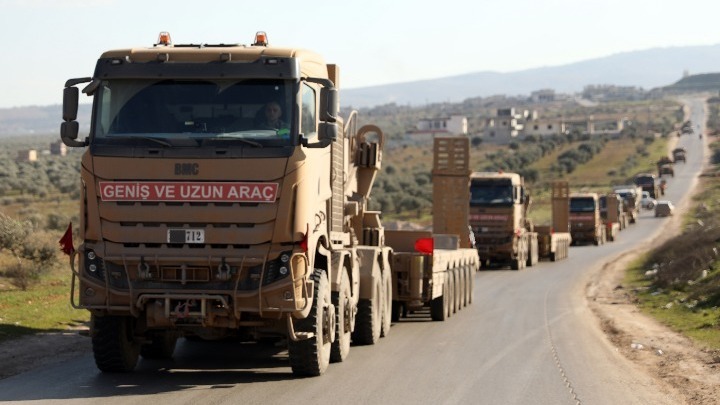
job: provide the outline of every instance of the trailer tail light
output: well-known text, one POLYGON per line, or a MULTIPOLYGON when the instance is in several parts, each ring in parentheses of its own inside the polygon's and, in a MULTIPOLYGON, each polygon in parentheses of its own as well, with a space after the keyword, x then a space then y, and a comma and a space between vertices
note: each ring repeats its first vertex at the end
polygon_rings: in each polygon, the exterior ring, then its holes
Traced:
POLYGON ((432 237, 428 238, 421 238, 416 240, 414 247, 417 252, 428 254, 432 254, 434 249, 434 242, 432 237))

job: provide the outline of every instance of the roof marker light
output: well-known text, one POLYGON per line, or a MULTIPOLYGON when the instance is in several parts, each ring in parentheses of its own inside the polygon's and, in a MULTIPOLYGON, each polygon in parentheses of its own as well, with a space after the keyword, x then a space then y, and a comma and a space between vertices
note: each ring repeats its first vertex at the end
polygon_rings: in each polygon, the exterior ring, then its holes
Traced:
POLYGON ((257 31, 255 37, 255 42, 251 45, 256 46, 267 46, 268 44, 268 40, 266 32, 262 31, 257 31))
POLYGON ((171 38, 169 32, 165 31, 163 31, 159 33, 159 34, 157 42, 155 45, 159 45, 168 46, 172 44, 171 38))

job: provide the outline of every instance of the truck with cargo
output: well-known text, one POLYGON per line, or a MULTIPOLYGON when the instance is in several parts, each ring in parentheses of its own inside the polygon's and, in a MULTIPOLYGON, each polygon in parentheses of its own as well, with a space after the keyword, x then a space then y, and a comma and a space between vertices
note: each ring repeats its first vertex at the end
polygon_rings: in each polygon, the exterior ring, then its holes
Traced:
POLYGON ((660 197, 660 190, 659 185, 657 182, 657 176, 651 173, 639 173, 633 180, 634 184, 642 189, 642 191, 647 191, 650 195, 650 197, 656 199, 660 197))
POLYGON ((551 192, 551 225, 534 226, 534 228, 537 233, 538 243, 538 254, 541 259, 548 259, 552 261, 560 260, 568 257, 569 253, 569 248, 572 241, 570 232, 569 217, 569 186, 567 182, 553 182, 551 192))
POLYGON ((469 137, 437 137, 434 141, 432 180, 433 188, 433 231, 385 230, 385 243, 392 248, 391 265, 393 280, 393 320, 399 320, 402 315, 429 307, 431 319, 442 322, 464 307, 472 303, 475 272, 479 269, 480 263, 478 254, 469 231, 467 210, 469 173, 469 137))
POLYGON ((635 185, 618 185, 613 187, 613 192, 619 195, 624 201, 623 207, 627 220, 628 224, 635 224, 639 215, 641 206, 642 188, 635 185))
POLYGON ((606 239, 606 228, 600 217, 599 197, 597 193, 572 193, 570 196, 570 225, 572 241, 575 244, 583 242, 593 243, 597 246, 605 243, 606 239))
POLYGON ((672 154, 674 162, 678 162, 681 161, 686 164, 686 157, 687 151, 685 148, 681 147, 676 147, 678 148, 673 149, 672 154))
POLYGON ((523 177, 516 173, 494 172, 475 172, 470 175, 469 220, 482 266, 508 265, 516 271, 535 264, 539 259, 538 235, 528 215, 531 199, 525 187, 523 177))
POLYGON ((600 217, 605 226, 606 240, 609 241, 615 241, 618 235, 626 226, 625 214, 623 208, 623 199, 618 194, 612 193, 599 196, 600 210, 600 217))
POLYGON ((662 156, 656 163, 658 171, 658 175, 661 177, 664 175, 669 175, 674 178, 674 161, 670 158, 666 156, 662 156))
POLYGON ((81 159, 80 245, 69 261, 73 275, 71 305, 90 311, 93 354, 98 368, 105 372, 132 371, 140 358, 171 358, 178 337, 214 340, 229 337, 248 342, 270 337, 287 343, 289 363, 295 375, 321 375, 331 362, 341 362, 349 355, 350 343, 371 344, 390 332, 392 294, 390 258, 378 212, 368 211, 367 204, 382 159, 383 131, 372 125, 357 128, 357 114, 339 117, 339 69, 309 50, 269 46, 266 33, 258 32, 252 45, 173 44, 168 33, 162 33, 154 47, 110 50, 100 56, 92 77, 67 80, 64 90, 61 138, 67 146, 86 148, 81 159), (79 141, 78 85, 85 83, 83 92, 93 99, 89 136, 79 141))

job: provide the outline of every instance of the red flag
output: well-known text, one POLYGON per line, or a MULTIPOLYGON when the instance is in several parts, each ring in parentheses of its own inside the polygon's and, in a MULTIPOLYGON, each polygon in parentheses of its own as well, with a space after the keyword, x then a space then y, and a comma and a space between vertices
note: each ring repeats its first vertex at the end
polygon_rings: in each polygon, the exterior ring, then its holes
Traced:
POLYGON ((68 255, 72 255, 75 251, 73 244, 72 231, 72 223, 70 223, 66 231, 62 237, 59 241, 61 248, 62 252, 68 255))

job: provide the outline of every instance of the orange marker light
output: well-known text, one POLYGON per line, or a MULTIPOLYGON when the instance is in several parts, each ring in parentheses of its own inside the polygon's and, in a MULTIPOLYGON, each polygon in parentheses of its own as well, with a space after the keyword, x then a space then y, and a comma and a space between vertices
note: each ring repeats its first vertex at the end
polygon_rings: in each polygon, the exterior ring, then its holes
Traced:
POLYGON ((164 32, 160 32, 156 45, 161 45, 168 46, 172 44, 171 38, 169 32, 163 31, 164 32))
POLYGON ((267 46, 268 44, 268 40, 266 32, 262 31, 258 31, 255 36, 255 41, 252 46, 267 46))

